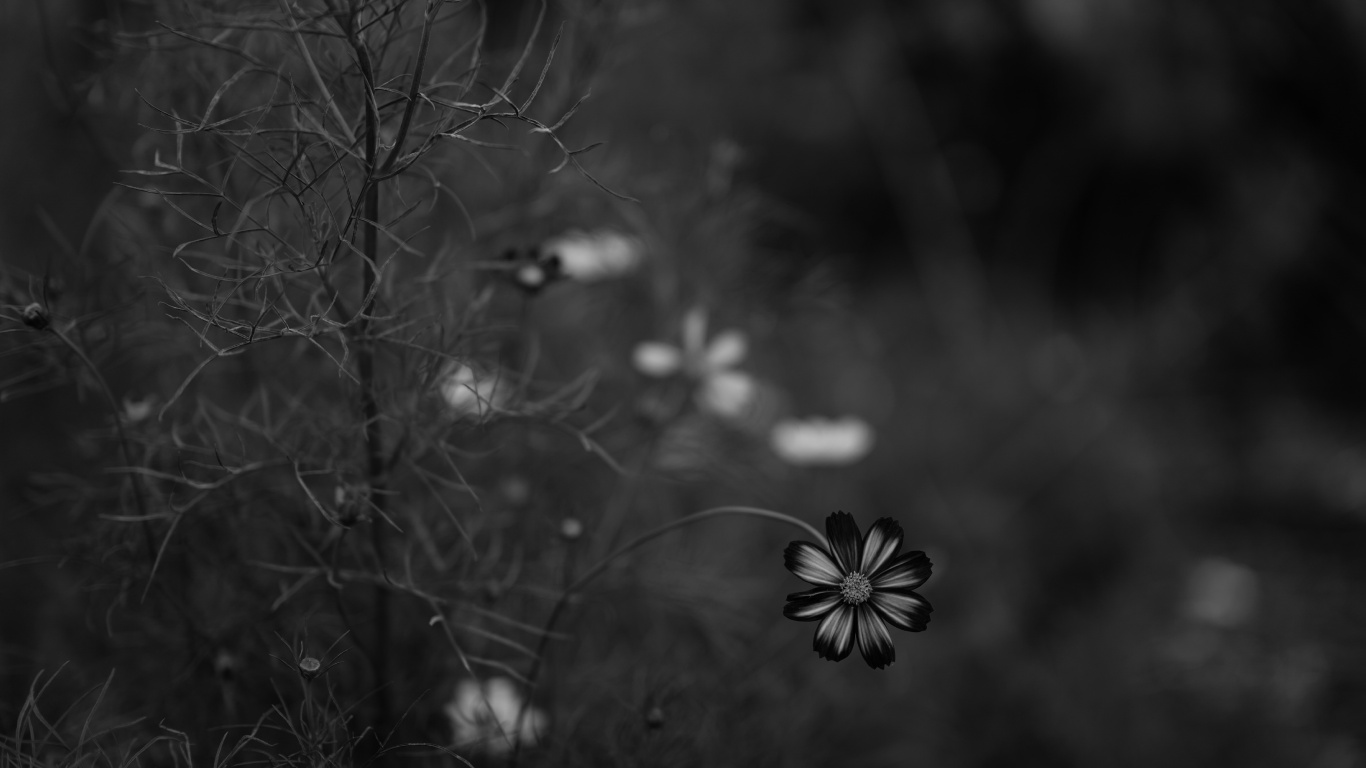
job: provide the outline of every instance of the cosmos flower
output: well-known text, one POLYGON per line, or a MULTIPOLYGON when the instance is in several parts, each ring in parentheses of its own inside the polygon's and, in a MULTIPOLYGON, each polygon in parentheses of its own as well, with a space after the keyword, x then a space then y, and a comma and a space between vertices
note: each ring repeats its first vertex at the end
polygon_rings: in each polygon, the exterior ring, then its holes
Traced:
POLYGON ((568 278, 582 282, 591 282, 626 274, 636 269, 642 261, 642 247, 639 239, 625 235, 614 230, 604 228, 588 232, 580 230, 571 230, 543 242, 538 250, 540 260, 545 262, 556 261, 558 271, 568 278))
POLYGON ((481 375, 469 366, 462 364, 454 364, 448 368, 441 378, 438 392, 457 418, 470 417, 479 419, 501 409, 506 399, 507 390, 496 375, 481 375))
POLYGON ((783 615, 798 621, 819 621, 814 638, 814 649, 821 657, 838 662, 847 656, 856 642, 868 665, 878 670, 895 662, 895 651, 888 625, 914 632, 925 630, 933 608, 927 600, 912 590, 928 580, 933 565, 922 550, 898 554, 904 536, 900 525, 889 517, 877 520, 863 538, 852 516, 838 511, 827 518, 826 527, 830 550, 806 541, 793 541, 784 552, 785 566, 797 576, 817 588, 788 595, 783 615))
POLYGON ((444 708, 452 727, 455 747, 479 750, 494 756, 508 754, 519 743, 523 746, 532 746, 543 736, 547 727, 547 716, 540 709, 529 706, 523 715, 524 700, 511 681, 503 677, 493 677, 481 683, 467 679, 458 684, 453 697, 444 708))
POLYGON ((860 418, 846 417, 834 420, 817 417, 803 420, 785 419, 775 424, 770 433, 770 445, 777 456, 787 463, 799 466, 824 465, 847 465, 858 461, 868 454, 872 447, 874 439, 872 427, 860 418))
POLYGON ((511 248, 504 251, 503 258, 510 268, 509 276, 513 284, 530 296, 535 296, 543 289, 563 276, 561 262, 559 256, 552 253, 548 255, 538 249, 533 248, 523 252, 511 248))
POLYGON ((726 418, 736 418, 742 415, 753 401, 757 391, 757 384, 750 374, 734 369, 747 355, 747 340, 743 332, 732 329, 717 334, 710 343, 706 342, 706 313, 700 308, 694 308, 685 315, 682 324, 682 347, 660 342, 642 342, 635 347, 633 359, 636 369, 646 375, 659 378, 681 373, 697 381, 695 400, 701 410, 726 418))

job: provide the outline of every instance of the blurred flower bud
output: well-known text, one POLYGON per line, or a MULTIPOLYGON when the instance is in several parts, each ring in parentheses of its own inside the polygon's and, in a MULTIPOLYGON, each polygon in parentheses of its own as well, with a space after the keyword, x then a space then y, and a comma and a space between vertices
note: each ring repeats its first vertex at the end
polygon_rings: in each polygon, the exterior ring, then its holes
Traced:
POLYGON ((239 661, 236 655, 225 649, 220 649, 216 655, 213 663, 214 671, 217 677, 224 682, 230 682, 235 679, 239 665, 239 661))
POLYGON ((653 705, 647 712, 645 716, 645 722, 648 728, 652 730, 657 730, 662 728, 665 722, 665 717, 661 707, 657 705, 653 705))
POLYGON ((21 311, 22 320, 25 325, 35 330, 44 330, 50 325, 50 319, 45 309, 39 304, 35 302, 24 307, 21 311))
POLYGON ((567 541, 575 541, 581 537, 584 531, 584 527, 582 522, 576 518, 572 517, 566 517, 561 521, 560 528, 560 534, 563 539, 567 541))
POLYGON ((367 518, 368 485, 343 482, 335 485, 333 498, 335 518, 331 521, 345 528, 349 528, 367 518))

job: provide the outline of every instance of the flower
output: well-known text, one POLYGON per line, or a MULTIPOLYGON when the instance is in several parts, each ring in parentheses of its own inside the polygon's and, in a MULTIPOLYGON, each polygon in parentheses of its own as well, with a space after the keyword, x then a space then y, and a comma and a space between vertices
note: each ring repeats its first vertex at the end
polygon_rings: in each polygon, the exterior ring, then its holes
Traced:
POLYGON ((496 375, 480 375, 467 365, 457 364, 448 368, 446 373, 442 376, 439 386, 440 395, 458 418, 465 417, 483 418, 495 411, 500 410, 506 399, 506 389, 496 375))
POLYGON ((504 252, 503 257, 510 268, 510 278, 512 282, 530 296, 535 296, 545 287, 563 276, 561 260, 558 255, 552 253, 548 255, 536 248, 529 249, 523 253, 511 248, 504 252))
POLYGON ((508 754, 518 743, 530 747, 545 733, 548 718, 540 709, 527 705, 511 681, 503 677, 493 677, 481 683, 467 679, 458 683, 453 697, 444 709, 451 723, 456 748, 476 748, 492 755, 508 754))
POLYGON ((743 332, 732 329, 717 334, 710 344, 706 343, 706 313, 700 308, 692 308, 682 320, 682 347, 658 341, 642 342, 633 351, 633 362, 638 371, 648 376, 661 378, 681 372, 699 383, 694 398, 701 410, 726 418, 740 417, 754 400, 758 387, 752 376, 744 371, 732 370, 747 355, 747 339, 743 332))
POLYGON ((822 657, 836 662, 846 657, 856 642, 868 665, 878 670, 895 662, 895 651, 888 625, 914 632, 925 630, 933 608, 927 600, 912 590, 928 580, 933 565, 922 550, 897 555, 904 535, 899 524, 890 518, 878 519, 863 538, 853 517, 838 511, 827 518, 826 527, 830 550, 806 541, 793 541, 784 552, 785 567, 797 576, 817 588, 788 595, 783 614, 796 621, 820 621, 814 636, 814 650, 822 657))
POLYGON ((632 272, 642 262, 642 248, 639 240, 610 229, 603 228, 590 232, 571 230, 543 242, 539 248, 539 259, 544 262, 554 260, 558 265, 558 271, 568 278, 584 282, 591 282, 632 272))
POLYGON ((874 442, 873 430, 869 424, 856 417, 829 419, 816 417, 803 420, 785 419, 775 424, 770 433, 770 445, 777 456, 787 463, 800 466, 821 465, 847 465, 858 461, 868 454, 874 442))

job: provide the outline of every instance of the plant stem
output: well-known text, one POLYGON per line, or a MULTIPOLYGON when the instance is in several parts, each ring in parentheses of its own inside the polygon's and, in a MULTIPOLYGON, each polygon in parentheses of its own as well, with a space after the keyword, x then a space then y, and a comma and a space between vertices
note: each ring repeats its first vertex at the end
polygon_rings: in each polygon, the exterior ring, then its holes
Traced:
POLYGON ((514 750, 510 766, 516 768, 521 748, 520 732, 536 686, 549 640, 569 598, 604 572, 614 560, 669 532, 709 518, 725 515, 738 515, 758 517, 796 526, 811 535, 815 542, 828 549, 826 537, 810 524, 784 513, 755 507, 739 506, 721 506, 700 511, 664 524, 640 535, 613 551, 567 586, 553 607, 537 646, 536 653, 529 672, 527 697, 520 710, 513 730, 514 750))
MULTIPOLYGON (((351 40, 360 62, 365 90, 365 157, 367 172, 363 195, 363 212, 360 223, 364 261, 362 268, 362 298, 355 331, 358 339, 358 366, 367 455, 367 479, 369 502, 378 513, 371 525, 371 545, 382 573, 386 570, 384 522, 387 502, 385 491, 385 461, 374 371, 374 346, 369 337, 378 279, 377 226, 380 207, 379 183, 375 178, 377 170, 378 119, 374 105, 374 77, 367 48, 357 36, 351 40)), ((377 583, 373 591, 374 632, 372 657, 375 677, 374 729, 381 741, 387 739, 390 721, 389 660, 390 597, 384 583, 377 583)))

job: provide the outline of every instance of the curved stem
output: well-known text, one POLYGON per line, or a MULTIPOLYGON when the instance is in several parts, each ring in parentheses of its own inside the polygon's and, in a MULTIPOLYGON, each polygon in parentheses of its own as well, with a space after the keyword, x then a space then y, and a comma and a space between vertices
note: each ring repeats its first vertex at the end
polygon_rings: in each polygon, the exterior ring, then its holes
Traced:
POLYGON ((521 749, 520 736, 524 718, 530 706, 530 698, 534 692, 548 643, 555 626, 571 596, 583 588, 600 575, 619 557, 669 532, 709 518, 725 515, 741 515, 758 517, 785 523, 801 528, 823 547, 829 547, 826 537, 810 524, 787 514, 761 508, 744 506, 721 506, 700 511, 664 524, 640 535, 613 551, 567 586, 553 607, 537 646, 531 669, 527 677, 528 685, 527 699, 520 708, 514 729, 514 750, 510 766, 516 768, 521 749))
POLYGON ((606 556, 567 587, 561 601, 585 586, 604 571, 617 558, 640 546, 673 530, 707 518, 730 514, 755 516, 787 523, 801 528, 811 535, 821 545, 828 548, 825 536, 810 524, 786 514, 756 507, 738 506, 723 506, 700 511, 660 526, 633 539, 606 556))

